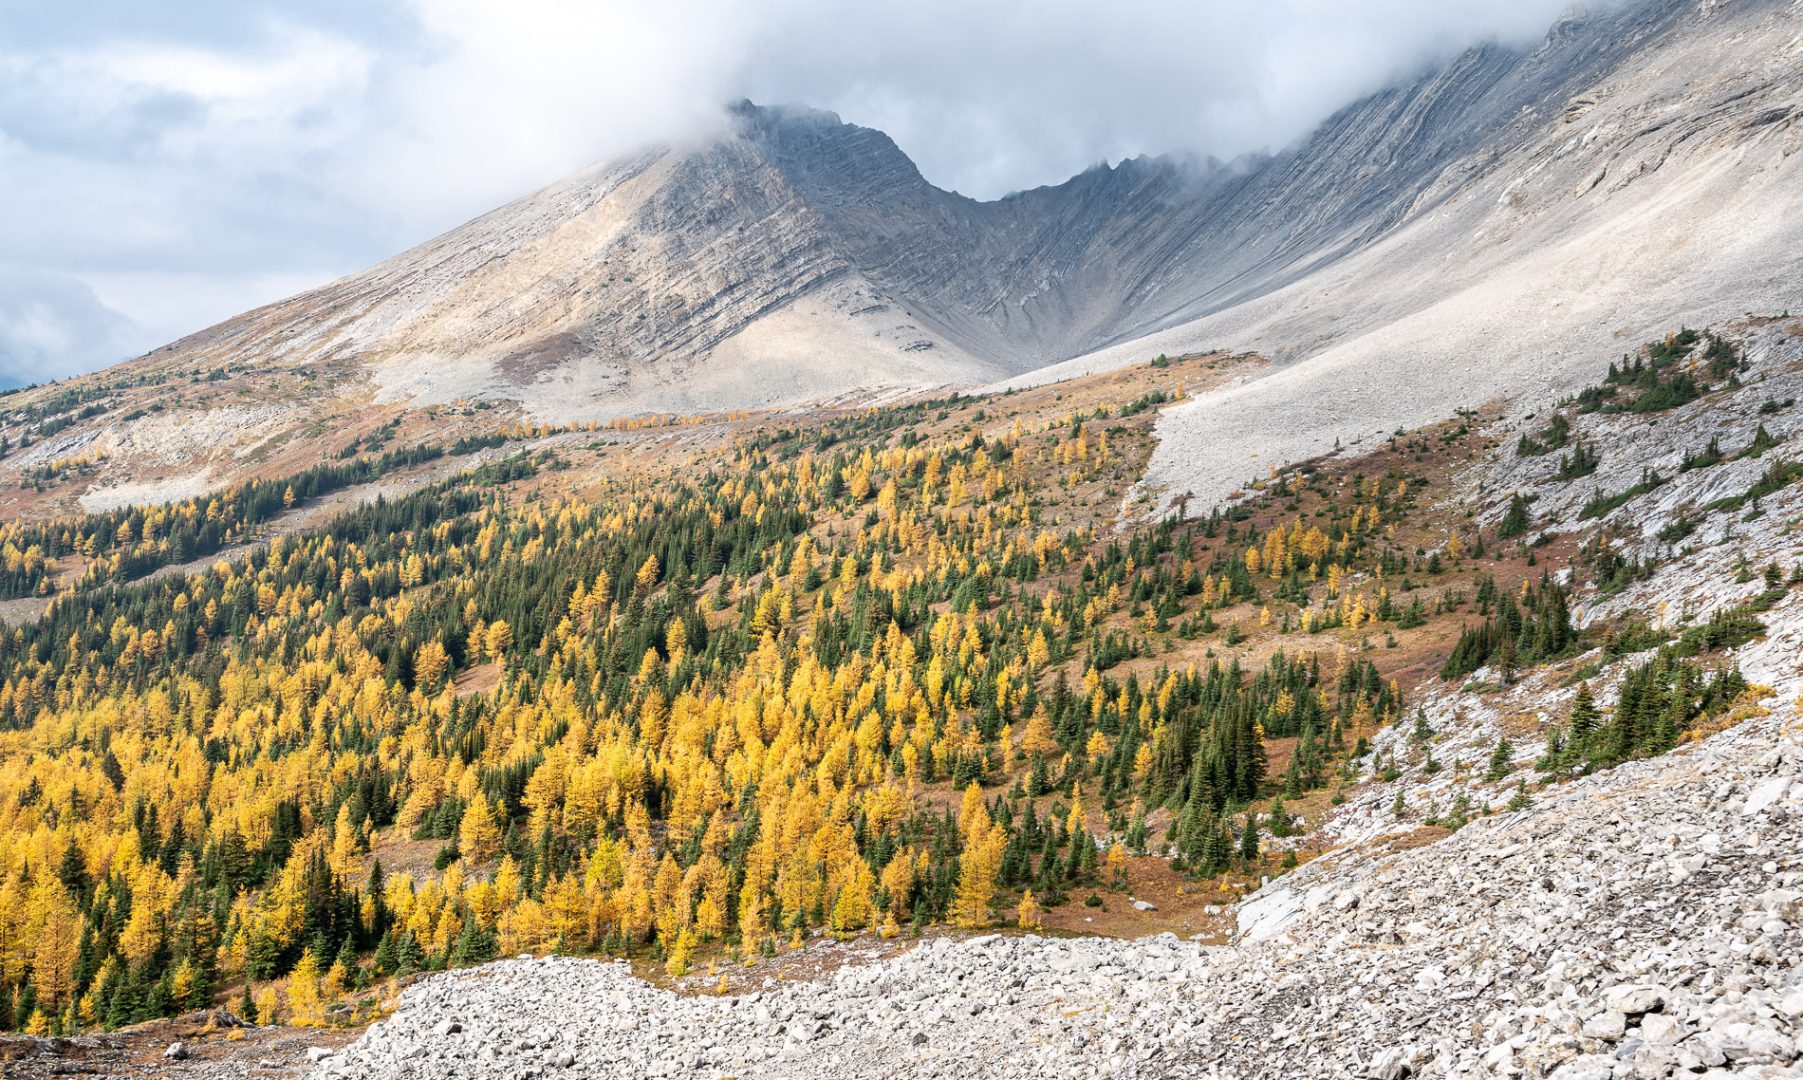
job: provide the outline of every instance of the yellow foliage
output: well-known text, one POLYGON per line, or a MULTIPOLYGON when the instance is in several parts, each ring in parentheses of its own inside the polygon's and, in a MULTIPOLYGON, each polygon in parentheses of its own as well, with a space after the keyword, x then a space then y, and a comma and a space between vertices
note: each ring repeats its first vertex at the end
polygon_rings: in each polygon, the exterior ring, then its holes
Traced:
POLYGON ((1037 930, 1043 928, 1043 912, 1036 900, 1031 889, 1027 889, 1023 895, 1017 910, 1016 924, 1019 929, 1026 930, 1037 930))
POLYGON ((310 951, 304 953, 288 976, 287 993, 291 1024, 300 1027, 310 1027, 323 1026, 325 1022, 324 1002, 320 993, 318 964, 310 951))

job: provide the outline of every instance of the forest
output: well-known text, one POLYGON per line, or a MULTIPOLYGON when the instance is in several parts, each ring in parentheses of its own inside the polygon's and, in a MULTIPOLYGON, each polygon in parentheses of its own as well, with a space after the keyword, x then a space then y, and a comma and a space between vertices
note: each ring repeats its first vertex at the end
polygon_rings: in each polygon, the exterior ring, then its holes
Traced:
MULTIPOLYGON (((1126 885, 1130 860, 1155 852, 1195 879, 1277 872, 1295 861, 1284 802, 1342 785, 1373 734, 1405 713, 1397 636, 1463 626, 1433 669, 1457 679, 1487 664, 1511 670, 1568 655, 1579 645, 1565 591, 1501 536, 1423 521, 1420 439, 1394 440, 1382 466, 1289 470, 1231 511, 1116 530, 1064 511, 1083 490, 1118 497, 1135 472, 1137 400, 1011 427, 968 399, 861 410, 805 427, 758 426, 712 460, 570 476, 560 449, 519 450, 194 573, 147 575, 149 569, 203 557, 305 499, 391 470, 516 442, 359 446, 307 473, 184 503, 5 529, 7 593, 38 593, 71 555, 89 568, 39 619, 5 629, 0 653, 0 1026, 42 1034, 109 1028, 228 1000, 250 1019, 322 1024, 332 1004, 384 978, 533 950, 635 956, 679 975, 703 958, 754 961, 815 933, 896 935, 932 925, 1036 927, 1046 912, 1126 885)), ((1664 748, 1741 688, 1675 655, 1632 677, 1612 721, 1577 713, 1547 757, 1564 774, 1664 748)))

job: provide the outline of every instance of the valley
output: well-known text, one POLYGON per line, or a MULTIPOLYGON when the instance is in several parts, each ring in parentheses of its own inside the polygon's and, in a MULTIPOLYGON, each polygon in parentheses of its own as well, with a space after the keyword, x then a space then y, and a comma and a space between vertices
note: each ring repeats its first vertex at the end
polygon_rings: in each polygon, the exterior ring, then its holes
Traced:
POLYGON ((0 1072, 7 1076, 654 1077, 1786 1077, 1803 1075, 1803 788, 1803 2, 1638 0, 1568 11, 1531 44, 1491 42, 1395 73, 1290 144, 1225 162, 1187 154, 1133 157, 986 202, 934 186, 887 134, 805 106, 733 102, 709 129, 587 167, 388 259, 95 372, 0 392, 0 1072))
MULTIPOLYGON (((1795 657, 1803 583, 1794 389, 1803 382, 1803 321, 1769 318, 1652 341, 1625 366, 1596 365, 1594 390, 1507 415, 1490 402, 1377 445, 1251 476, 1227 505, 1183 521, 1144 482, 1162 412, 1266 369, 1258 356, 1183 356, 1026 390, 797 414, 777 411, 464 436, 463 444, 411 444, 405 427, 380 427, 338 465, 171 507, 108 511, 55 526, 4 525, 8 551, 53 552, 14 567, 14 595, 59 589, 45 616, 10 628, 4 682, 6 921, 15 1023, 38 1036, 123 1026, 220 1002, 264 1023, 356 1027, 402 1009, 381 1031, 439 1008, 432 973, 521 953, 614 956, 686 994, 823 994, 902 964, 992 964, 991 927, 1139 938, 1212 991, 1214 965, 1293 944, 1315 911, 1368 877, 1485 855, 1522 830, 1562 828, 1610 803, 1585 792, 1679 785, 1696 753, 1730 756, 1746 791, 1772 788, 1745 756, 1785 740, 1803 683, 1795 657), (902 946, 903 956, 835 974, 834 941, 902 946), (231 561, 190 557, 216 541, 231 561)), ((1781 790, 1755 849, 1779 893, 1796 878, 1781 790)), ((1114 1071, 1155 1068, 1143 1054, 1199 1050, 1115 1032, 1114 1071)), ((400 1036, 372 1034, 320 1066, 361 1076, 400 1036)), ((753 1058, 711 1057, 722 1075, 757 1075, 753 1058)), ((1070 1070, 1096 1069, 1093 1044, 1070 1043, 1070 1070)), ((990 1066, 1038 1075, 1048 1058, 990 1066)), ((1037 1016, 1031 996, 991 1006, 1037 1016)))

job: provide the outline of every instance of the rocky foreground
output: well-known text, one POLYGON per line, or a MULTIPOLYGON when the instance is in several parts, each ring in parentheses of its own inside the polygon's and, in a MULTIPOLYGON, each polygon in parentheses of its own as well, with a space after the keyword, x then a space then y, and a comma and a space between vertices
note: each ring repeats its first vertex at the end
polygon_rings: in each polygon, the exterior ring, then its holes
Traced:
POLYGON ((564 958, 520 959, 424 979, 406 991, 395 1015, 315 1065, 315 1077, 690 1076, 709 1077, 1230 1077, 1361 1076, 1803 1077, 1803 728, 1790 716, 1758 719, 1689 749, 1569 785, 1524 811, 1483 819, 1441 842, 1406 850, 1350 849, 1275 882, 1241 908, 1242 943, 1211 948, 1165 936, 1133 942, 1008 936, 931 941, 896 959, 838 970, 832 978, 733 997, 681 997, 641 982, 622 965, 564 958))

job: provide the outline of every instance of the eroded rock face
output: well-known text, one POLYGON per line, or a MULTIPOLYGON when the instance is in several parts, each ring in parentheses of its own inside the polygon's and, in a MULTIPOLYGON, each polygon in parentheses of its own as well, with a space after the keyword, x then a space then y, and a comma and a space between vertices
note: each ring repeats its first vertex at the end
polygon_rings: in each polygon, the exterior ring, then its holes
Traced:
POLYGON ((1796 1076, 1803 1025, 1803 784, 1747 814, 1777 778, 1803 776, 1803 731, 1790 707, 1690 748, 1553 789, 1526 811, 1482 819, 1441 842, 1392 855, 1353 849, 1283 877, 1241 908, 1242 941, 1210 948, 1167 935, 1131 942, 1006 936, 928 941, 901 957, 836 972, 831 978, 732 997, 679 997, 635 979, 623 965, 565 958, 523 959, 427 978, 404 992, 397 1014, 316 1067, 314 1077, 592 1076, 887 1077, 1499 1076, 1796 1076))

